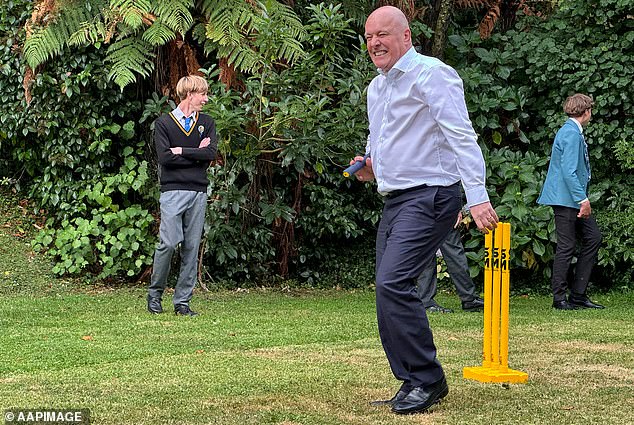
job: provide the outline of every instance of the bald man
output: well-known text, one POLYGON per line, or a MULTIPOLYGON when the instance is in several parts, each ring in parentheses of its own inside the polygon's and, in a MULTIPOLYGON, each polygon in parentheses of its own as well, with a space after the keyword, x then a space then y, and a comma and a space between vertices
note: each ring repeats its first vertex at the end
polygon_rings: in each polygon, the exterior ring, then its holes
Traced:
MULTIPOLYGON (((466 109, 462 81, 456 71, 439 60, 418 54, 412 46, 411 33, 406 17, 399 9, 387 5, 376 10, 366 20, 365 37, 369 54, 379 73, 369 85, 367 99, 369 134, 366 152, 370 157, 356 176, 361 181, 376 180, 379 193, 385 196, 385 204, 376 239, 376 306, 380 338, 393 374, 402 384, 392 399, 372 402, 373 405, 389 405, 395 413, 406 414, 426 411, 449 393, 443 369, 436 356, 436 350, 423 303, 417 294, 416 282, 425 265, 431 261, 450 230, 461 208, 461 181, 472 216, 479 229, 485 232, 496 227, 498 218, 489 200, 485 186, 485 163, 466 109)), ((352 162, 364 159, 358 156, 352 162)))

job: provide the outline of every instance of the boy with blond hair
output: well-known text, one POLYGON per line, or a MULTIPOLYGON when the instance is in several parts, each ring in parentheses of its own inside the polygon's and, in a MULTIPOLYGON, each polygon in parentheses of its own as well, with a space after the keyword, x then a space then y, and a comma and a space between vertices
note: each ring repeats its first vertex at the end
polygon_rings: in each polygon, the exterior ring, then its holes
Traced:
POLYGON ((217 143, 214 120, 200 111, 207 102, 208 83, 201 76, 187 76, 180 79, 176 88, 180 101, 179 105, 171 112, 163 115, 156 120, 154 137, 159 166, 161 223, 160 224, 160 242, 155 252, 152 277, 148 291, 147 304, 148 311, 153 314, 163 313, 161 302, 164 290, 167 284, 171 261, 176 248, 180 243, 180 270, 173 297, 174 311, 176 315, 193 316, 198 315, 189 306, 197 276, 197 256, 205 219, 208 180, 206 171, 210 163, 216 157, 217 143))

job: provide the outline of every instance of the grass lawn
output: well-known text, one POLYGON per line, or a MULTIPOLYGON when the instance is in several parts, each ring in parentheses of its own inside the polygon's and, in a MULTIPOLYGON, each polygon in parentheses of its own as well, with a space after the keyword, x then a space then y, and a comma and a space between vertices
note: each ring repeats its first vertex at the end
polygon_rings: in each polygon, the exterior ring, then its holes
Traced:
MULTIPOLYGON (((529 373, 529 382, 506 389, 498 384, 483 384, 462 379, 462 367, 480 364, 482 317, 477 313, 430 315, 439 352, 450 386, 450 395, 428 414, 401 417, 391 414, 388 409, 368 406, 368 400, 390 396, 397 389, 378 340, 374 310, 374 295, 370 292, 295 292, 267 291, 198 293, 191 305, 202 314, 195 318, 177 317, 169 313, 153 317, 145 312, 144 288, 52 293, 43 296, 5 295, 0 300, 0 408, 62 407, 91 409, 93 424, 378 424, 631 424, 634 401, 634 332, 633 295, 611 294, 595 297, 609 308, 602 311, 553 312, 548 297, 511 299, 510 367, 529 373)), ((443 295, 438 300, 450 307, 459 308, 457 298, 443 295)))
POLYGON ((230 425, 273 424, 285 425, 372 424, 634 424, 634 293, 613 293, 594 296, 607 310, 563 312, 550 309, 550 297, 515 297, 511 299, 510 367, 529 373, 529 382, 505 389, 499 384, 483 384, 462 379, 462 368, 481 364, 482 315, 460 312, 458 297, 440 294, 437 301, 455 309, 457 313, 429 316, 450 388, 449 396, 427 414, 396 416, 386 408, 370 407, 369 400, 391 397, 399 386, 390 372, 378 338, 373 292, 253 290, 249 291, 197 293, 191 306, 202 314, 196 319, 171 315, 169 296, 163 301, 168 313, 154 317, 146 312, 144 287, 112 289, 83 287, 50 276, 50 264, 29 250, 27 223, 19 210, 12 209, 10 214, 0 213, 0 409, 90 408, 92 424, 214 424, 230 425))

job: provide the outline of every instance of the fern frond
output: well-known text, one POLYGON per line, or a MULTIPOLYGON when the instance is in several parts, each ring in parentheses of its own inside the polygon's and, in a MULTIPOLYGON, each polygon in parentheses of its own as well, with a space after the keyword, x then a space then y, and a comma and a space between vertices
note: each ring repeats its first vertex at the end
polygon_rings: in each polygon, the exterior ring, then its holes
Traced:
POLYGON ((208 17, 208 18, 213 15, 215 11, 219 9, 231 15, 235 13, 239 13, 243 10, 253 10, 253 7, 248 0, 200 0, 199 6, 204 15, 208 17))
POLYGON ((157 16, 159 16, 163 23, 170 28, 170 29, 183 35, 193 26, 193 17, 190 10, 193 6, 193 0, 157 0, 154 10, 157 16))
POLYGON ((56 36, 57 34, 48 28, 32 33, 30 37, 26 39, 23 51, 26 60, 30 68, 34 69, 39 65, 51 58, 60 55, 65 45, 64 40, 56 36))
POLYGON ((227 45, 240 44, 244 41, 246 44, 246 37, 240 32, 238 27, 232 25, 232 22, 225 18, 212 23, 207 24, 206 29, 206 36, 208 39, 221 45, 227 45))
POLYGON ((277 58, 282 59, 290 63, 293 63, 302 58, 305 54, 302 43, 298 40, 290 38, 286 40, 285 39, 285 43, 279 45, 278 49, 276 50, 275 55, 277 58))
POLYGON ((268 0, 264 3, 266 7, 263 11, 269 16, 265 16, 268 26, 273 29, 273 36, 269 43, 276 59, 282 59, 290 63, 292 63, 304 56, 305 52, 301 43, 304 39, 306 35, 304 27, 300 19, 291 8, 272 0, 268 0))
POLYGON ((208 22, 205 26, 205 50, 208 54, 210 49, 215 49, 219 58, 225 58, 236 70, 252 72, 275 61, 281 60, 291 63, 297 60, 305 54, 301 42, 305 36, 305 31, 300 19, 291 8, 275 0, 268 0, 257 2, 241 0, 201 0, 201 7, 207 18, 208 22))
POLYGON ((61 54, 64 48, 68 43, 71 36, 81 29, 85 22, 92 21, 95 16, 100 11, 93 9, 74 7, 70 7, 62 10, 58 16, 52 18, 49 24, 45 27, 35 29, 30 36, 26 39, 23 52, 29 66, 33 69, 39 65, 52 58, 61 54))
POLYGON ((124 23, 133 29, 137 29, 144 24, 144 17, 150 14, 151 6, 150 0, 110 0, 110 9, 119 12, 121 15, 124 23))
POLYGON ((223 46, 218 51, 218 55, 221 57, 226 57, 229 64, 242 71, 252 73, 261 68, 264 64, 264 58, 259 54, 247 46, 223 46))
MULTIPOLYGON (((230 1, 226 2, 213 0, 206 3, 211 8, 207 15, 208 25, 206 26, 207 37, 213 41, 218 42, 222 41, 225 37, 230 37, 232 42, 240 41, 239 38, 244 38, 241 34, 249 33, 257 16, 254 12, 253 8, 243 1, 230 1), (212 7, 213 3, 217 3, 216 7, 212 7)), ((225 44, 229 43, 228 40, 225 44)))
POLYGON ((205 47, 213 46, 217 51, 218 58, 227 58, 228 62, 235 68, 242 71, 253 72, 264 64, 264 59, 262 55, 250 47, 246 41, 247 39, 237 31, 235 27, 229 26, 225 28, 225 32, 220 28, 209 25, 207 27, 207 36, 213 43, 205 47))
POLYGON ((107 34, 107 30, 104 22, 97 18, 92 22, 83 22, 78 30, 69 37, 68 44, 70 46, 79 46, 89 44, 93 44, 106 39, 107 34))
POLYGON ((365 0, 341 0, 340 5, 341 3, 345 16, 350 18, 358 25, 362 27, 370 11, 371 11, 369 2, 365 0))
POLYGON ((163 23, 162 18, 159 18, 143 33, 142 38, 145 41, 154 46, 158 46, 166 44, 170 41, 176 39, 176 33, 168 26, 163 23))
POLYGON ((117 41, 110 46, 107 53, 106 60, 112 64, 109 76, 122 90, 127 85, 136 81, 136 74, 146 77, 150 75, 154 68, 154 54, 150 45, 139 37, 128 37, 117 41))
POLYGON ((257 64, 262 63, 263 59, 259 54, 249 47, 247 36, 251 35, 251 30, 254 20, 258 18, 253 8, 246 1, 207 1, 203 6, 203 10, 208 12, 208 23, 205 27, 205 37, 212 42, 205 45, 207 53, 210 48, 217 50, 218 57, 227 59, 229 64, 242 71, 251 71, 257 68, 257 64))

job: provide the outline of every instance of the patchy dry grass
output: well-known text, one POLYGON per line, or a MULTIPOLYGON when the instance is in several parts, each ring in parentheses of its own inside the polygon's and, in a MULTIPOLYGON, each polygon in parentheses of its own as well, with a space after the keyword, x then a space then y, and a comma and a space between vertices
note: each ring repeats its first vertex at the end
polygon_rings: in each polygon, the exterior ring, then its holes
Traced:
MULTIPOLYGON (((450 395, 427 414, 396 416, 386 408, 370 407, 368 401, 392 396, 399 385, 391 375, 377 335, 373 293, 365 292, 318 291, 308 292, 256 291, 197 293, 192 306, 202 315, 193 319, 166 314, 154 317, 145 312, 145 289, 82 288, 70 290, 67 282, 51 277, 47 262, 30 251, 25 211, 18 208, 0 216, 0 408, 90 408, 94 424, 342 425, 483 424, 633 424, 634 389, 634 293, 609 293, 594 297, 609 308, 603 311, 553 312, 548 297, 520 297, 511 299, 510 367, 529 373, 529 383, 509 387, 463 380, 461 369, 481 363, 482 315, 460 312, 458 298, 440 295, 438 301, 458 312, 429 317, 450 388, 450 395)), ((169 312, 169 297, 164 302, 169 312)))
MULTIPOLYGON (((391 396, 398 385, 391 375, 376 333, 373 293, 316 292, 290 293, 271 291, 196 294, 193 306, 203 314, 193 320, 166 314, 152 317, 145 312, 143 288, 85 294, 63 292, 37 297, 17 294, 0 298, 0 359, 0 407, 70 406, 90 408, 96 424, 300 424, 304 425, 355 424, 630 424, 634 396, 634 336, 630 294, 609 294, 596 299, 609 307, 602 311, 552 312, 548 298, 512 299, 510 367, 529 373, 529 383, 506 388, 462 379, 462 367, 478 365, 481 357, 481 315, 461 312, 430 316, 439 352, 450 386, 450 395, 428 414, 400 417, 385 408, 370 407, 367 401, 391 396)), ((440 297, 442 304, 458 303, 452 298, 440 297)))

